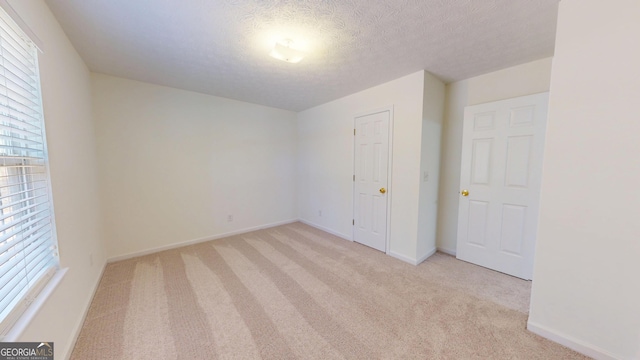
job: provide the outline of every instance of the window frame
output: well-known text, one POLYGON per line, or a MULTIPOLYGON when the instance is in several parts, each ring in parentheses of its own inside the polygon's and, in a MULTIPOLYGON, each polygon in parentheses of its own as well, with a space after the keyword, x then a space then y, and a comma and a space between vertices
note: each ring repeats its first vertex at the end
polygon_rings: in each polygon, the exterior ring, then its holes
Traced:
MULTIPOLYGON (((42 162, 44 180, 28 181, 19 181, 20 191, 20 198, 24 199, 30 194, 35 194, 35 190, 44 190, 48 199, 47 204, 50 233, 50 242, 53 257, 45 256, 54 260, 51 265, 47 260, 47 266, 43 267, 31 281, 27 279, 28 283, 26 292, 13 304, 13 308, 0 321, 0 341, 15 341, 66 274, 67 269, 60 269, 54 205, 51 182, 46 134, 46 126, 43 105, 42 88, 39 65, 39 52, 41 52, 41 42, 5 0, 0 0, 0 25, 14 31, 9 36, 15 35, 31 47, 33 58, 34 66, 33 85, 34 89, 32 95, 36 96, 37 106, 33 107, 39 116, 39 127, 41 132, 42 162), (47 184, 43 187, 34 186, 39 181, 43 181, 47 184)), ((19 161, 23 167, 18 167, 19 176, 24 180, 33 175, 27 170, 25 156, 12 158, 19 161)), ((27 209, 36 203, 29 199, 25 204, 27 209)), ((29 213, 34 213, 34 209, 26 214, 27 221, 30 217, 29 213)), ((42 219, 28 226, 36 226, 42 219)), ((25 274, 27 274, 28 266, 25 261, 25 274)), ((0 57, 0 62, 5 62, 4 57, 0 57)), ((6 268, 0 275, 7 273, 6 268)), ((6 309, 0 309, 1 313, 6 309)), ((10 100, 10 96, 5 96, 10 100)))

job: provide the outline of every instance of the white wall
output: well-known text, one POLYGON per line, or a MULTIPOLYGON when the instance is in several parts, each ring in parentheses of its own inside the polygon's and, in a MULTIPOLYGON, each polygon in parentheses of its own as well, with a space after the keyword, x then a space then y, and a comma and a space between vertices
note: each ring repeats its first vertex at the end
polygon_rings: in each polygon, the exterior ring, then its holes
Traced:
POLYGON ((418 260, 417 251, 420 192, 423 109, 423 98, 425 82, 425 71, 421 71, 299 113, 298 114, 299 168, 298 176, 299 213, 302 220, 348 239, 352 239, 353 199, 353 129, 355 116, 367 112, 390 106, 394 109, 392 182, 389 193, 391 197, 390 254, 411 262, 418 260))
POLYGON ((636 0, 562 0, 560 7, 553 71, 541 197, 541 209, 529 323, 530 329, 584 351, 597 358, 640 359, 640 213, 638 209, 640 176, 640 122, 636 111, 640 102, 640 49, 638 45, 640 30, 640 2, 636 0))
POLYGON ((437 246, 439 250, 455 255, 456 249, 460 173, 462 142, 462 128, 464 116, 464 107, 494 101, 549 91, 551 72, 551 58, 539 60, 468 79, 448 84, 446 88, 445 113, 445 120, 443 125, 442 146, 442 156, 440 172, 440 186, 438 204, 437 246))
POLYGON ((109 258, 117 257, 225 234, 297 219, 296 198, 296 116, 293 112, 98 74, 92 74, 94 109, 98 138, 100 176, 103 181, 102 198, 109 258), (233 222, 228 222, 227 215, 233 215, 233 222))
POLYGON ((19 339, 19 341, 55 341, 56 358, 64 359, 70 350, 106 260, 105 252, 101 235, 101 219, 98 192, 97 161, 93 122, 91 116, 90 78, 89 71, 43 1, 14 1, 9 3, 43 43, 43 52, 39 58, 44 112, 49 153, 51 178, 61 265, 69 268, 66 276, 19 339), (93 265, 89 262, 93 255, 93 265))

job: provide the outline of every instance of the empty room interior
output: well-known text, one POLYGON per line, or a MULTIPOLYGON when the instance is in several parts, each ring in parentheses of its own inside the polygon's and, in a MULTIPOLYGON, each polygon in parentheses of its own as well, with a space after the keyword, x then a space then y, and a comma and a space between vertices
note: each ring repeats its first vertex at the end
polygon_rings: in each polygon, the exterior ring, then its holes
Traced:
POLYGON ((640 0, 555 0, 259 1, 243 0, 0 0, 0 160, 0 330, 3 342, 47 344, 57 359, 614 359, 640 359, 640 211, 631 209, 640 201, 640 123, 631 109, 640 103, 640 0))

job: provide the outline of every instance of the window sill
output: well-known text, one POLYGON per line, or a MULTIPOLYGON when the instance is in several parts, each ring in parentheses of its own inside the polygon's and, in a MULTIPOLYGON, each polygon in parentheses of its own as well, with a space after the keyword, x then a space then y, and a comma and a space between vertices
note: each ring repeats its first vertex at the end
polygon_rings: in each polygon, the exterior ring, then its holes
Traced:
POLYGON ((57 271, 24 312, 19 318, 2 340, 4 342, 15 342, 24 331, 59 284, 64 277, 68 269, 68 267, 57 271))

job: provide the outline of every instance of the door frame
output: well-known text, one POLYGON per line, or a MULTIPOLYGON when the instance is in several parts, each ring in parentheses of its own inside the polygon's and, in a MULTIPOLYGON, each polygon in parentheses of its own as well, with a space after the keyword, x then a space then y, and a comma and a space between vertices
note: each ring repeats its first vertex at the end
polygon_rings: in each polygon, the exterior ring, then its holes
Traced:
MULTIPOLYGON (((384 107, 373 110, 357 113, 353 116, 352 129, 355 131, 356 127, 356 119, 362 117, 384 112, 389 112, 388 152, 387 187, 387 201, 385 247, 385 254, 389 254, 390 250, 391 220, 392 187, 393 149, 394 110, 394 105, 384 107)), ((355 175, 356 163, 356 142, 355 133, 354 133, 352 141, 353 142, 352 157, 352 179, 355 175)), ((352 182, 352 221, 355 221, 355 184, 355 178, 352 182)), ((352 237, 351 241, 355 243, 355 225, 352 224, 352 237)))

